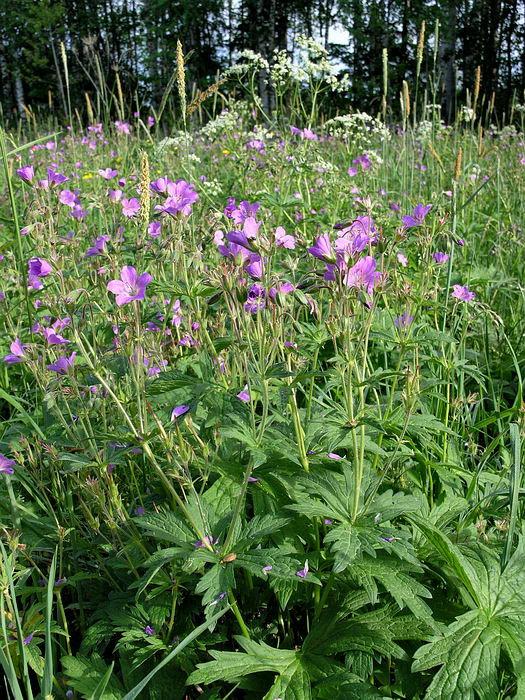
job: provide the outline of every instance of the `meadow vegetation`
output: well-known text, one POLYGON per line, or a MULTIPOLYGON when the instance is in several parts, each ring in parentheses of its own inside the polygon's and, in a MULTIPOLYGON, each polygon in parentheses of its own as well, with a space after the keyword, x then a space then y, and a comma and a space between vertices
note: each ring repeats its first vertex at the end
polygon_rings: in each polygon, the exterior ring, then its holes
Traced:
POLYGON ((404 91, 397 121, 383 103, 376 114, 329 114, 330 95, 343 85, 318 48, 306 43, 307 59, 292 69, 282 56, 272 68, 253 56, 224 79, 240 81, 238 98, 223 96, 224 81, 191 98, 185 92, 183 59, 170 89, 178 90, 183 117, 167 136, 161 125, 168 95, 157 111, 127 107, 116 92, 110 111, 89 102, 86 115, 71 113, 64 126, 39 120, 28 110, 26 123, 1 130, 0 217, 0 479, 0 657, 9 698, 164 699, 171 698, 297 700, 385 698, 488 700, 525 697, 525 537, 522 514, 521 442, 525 425, 523 396, 525 107, 516 100, 509 115, 498 115, 475 92, 452 126, 443 124, 435 95, 404 91), (267 116, 256 94, 258 69, 275 81, 277 112, 267 116))

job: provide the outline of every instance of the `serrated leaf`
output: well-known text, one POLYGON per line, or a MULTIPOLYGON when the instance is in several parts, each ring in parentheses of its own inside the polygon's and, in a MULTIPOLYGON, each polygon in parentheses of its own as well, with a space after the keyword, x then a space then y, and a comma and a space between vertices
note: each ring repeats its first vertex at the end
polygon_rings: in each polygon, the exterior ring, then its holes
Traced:
POLYGON ((159 513, 148 513, 136 518, 136 523, 150 536, 157 539, 178 544, 182 544, 195 541, 195 536, 182 519, 178 518, 172 511, 164 511, 159 513))
MULTIPOLYGON (((107 673, 109 668, 106 664, 99 656, 94 654, 88 658, 82 655, 62 657, 61 661, 65 674, 69 679, 69 684, 73 689, 84 697, 88 697, 92 696, 100 682, 107 673)), ((109 680, 101 695, 99 695, 100 700, 121 700, 126 692, 114 674, 109 680)))
POLYGON ((235 584, 234 568, 225 564, 214 564, 201 578, 197 584, 195 590, 196 593, 203 593, 202 604, 206 605, 214 601, 220 595, 234 588, 235 584))

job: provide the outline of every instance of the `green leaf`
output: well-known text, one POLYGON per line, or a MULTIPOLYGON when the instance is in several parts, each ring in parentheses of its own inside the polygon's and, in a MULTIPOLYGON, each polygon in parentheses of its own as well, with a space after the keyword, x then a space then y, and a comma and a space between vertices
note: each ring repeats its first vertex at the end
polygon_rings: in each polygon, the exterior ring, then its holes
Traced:
POLYGON ((274 700, 278 697, 284 700, 312 700, 310 679, 307 671, 304 666, 300 657, 298 655, 289 665, 283 669, 273 685, 262 700, 274 700))
POLYGON ((488 622, 479 611, 472 611, 462 616, 450 626, 446 634, 415 651, 412 672, 429 669, 441 664, 441 668, 435 675, 425 695, 425 700, 439 700, 446 698, 452 700, 474 700, 476 692, 480 700, 494 700, 498 695, 499 687, 497 675, 501 643, 501 635, 498 623, 488 622))
POLYGON ((331 549, 335 559, 333 569, 334 574, 340 573, 346 569, 355 559, 361 549, 361 542, 355 528, 348 524, 344 524, 335 527, 325 536, 324 541, 332 544, 331 549))
MULTIPOLYGON (((69 679, 69 685, 77 692, 85 697, 91 697, 102 679, 106 676, 109 667, 106 664, 98 655, 93 654, 90 658, 79 655, 74 657, 70 656, 62 657, 61 661, 65 674, 69 679)), ((99 696, 100 700, 122 700, 125 691, 120 682, 114 675, 109 680, 101 695, 99 696)))
POLYGON ((165 511, 158 513, 148 513, 135 519, 137 523, 147 534, 156 539, 177 544, 189 543, 195 541, 195 536, 185 523, 171 511, 165 511))
POLYGON ((221 594, 233 589, 235 585, 234 568, 225 564, 218 563, 213 565, 200 579, 195 589, 195 593, 203 593, 202 604, 206 605, 212 602, 221 594))
POLYGON ((461 552, 458 547, 451 542, 447 536, 431 523, 411 513, 408 517, 425 535, 434 548, 438 551, 460 580, 474 600, 478 601, 478 595, 476 591, 478 582, 476 572, 473 566, 461 552))
POLYGON ((142 691, 156 674, 187 646, 195 639, 201 635, 205 631, 215 624, 216 621, 230 609, 229 606, 216 613, 195 629, 189 634, 149 673, 133 688, 121 700, 134 700, 142 691))

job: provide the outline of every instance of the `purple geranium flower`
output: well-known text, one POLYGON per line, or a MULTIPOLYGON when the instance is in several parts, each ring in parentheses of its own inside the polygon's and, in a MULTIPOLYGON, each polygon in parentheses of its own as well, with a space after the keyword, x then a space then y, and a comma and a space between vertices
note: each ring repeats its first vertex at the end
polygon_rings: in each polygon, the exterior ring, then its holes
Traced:
POLYGON ((436 263, 441 263, 439 264, 446 262, 450 257, 450 255, 442 252, 437 251, 433 254, 433 258, 436 263))
POLYGON ((116 302, 118 306, 137 300, 143 300, 145 297, 145 292, 146 286, 152 281, 152 277, 149 273, 138 274, 134 267, 130 266, 126 266, 121 269, 121 280, 111 280, 107 286, 108 290, 116 295, 116 302))
POLYGON ((76 192, 66 189, 61 191, 59 195, 59 202, 71 208, 72 208, 80 202, 76 192))
POLYGON ((236 395, 236 397, 240 399, 242 402, 247 403, 250 401, 250 396, 247 385, 245 386, 243 390, 236 395))
POLYGON ((73 367, 75 358, 78 353, 74 352, 68 357, 64 356, 59 357, 55 363, 47 366, 47 370, 48 369, 62 375, 66 375, 73 367))
POLYGON ((315 245, 308 248, 308 250, 312 255, 321 260, 328 263, 334 263, 336 259, 330 240, 329 236, 327 233, 316 239, 315 245))
POLYGON ((303 569, 296 572, 296 576, 297 576, 304 579, 307 577, 309 570, 308 559, 307 561, 306 559, 305 564, 303 569))
POLYGON ((3 361, 10 365, 22 362, 26 359, 26 354, 25 356, 24 351, 27 345, 21 343, 20 339, 16 338, 16 339, 10 346, 11 353, 7 354, 3 359, 3 361))
POLYGON ((376 281, 380 275, 376 270, 376 260, 370 256, 362 258, 352 267, 345 273, 344 282, 348 287, 354 287, 364 289, 368 294, 372 293, 376 281))
POLYGON ((155 629, 153 626, 147 625, 144 629, 145 634, 149 636, 151 636, 155 634, 155 629))
POLYGON ((48 167, 47 171, 48 177, 47 179, 48 185, 59 185, 69 180, 69 178, 62 174, 55 171, 48 167))
POLYGON ((25 182, 29 184, 32 182, 34 175, 34 169, 32 165, 28 165, 20 168, 16 171, 18 176, 25 182))
POLYGON ((133 198, 129 199, 122 199, 121 206, 122 204, 122 211, 123 215, 129 218, 134 218, 138 212, 140 208, 140 204, 138 198, 133 198))
POLYGON ((0 473, 9 474, 14 474, 14 469, 13 467, 17 466, 15 461, 6 457, 2 454, 0 454, 0 473))
POLYGON ((118 175, 118 171, 110 168, 109 167, 105 169, 100 169, 98 170, 98 174, 103 178, 107 180, 111 180, 112 179, 118 175))
POLYGON ((406 327, 412 323, 413 319, 408 313, 409 312, 404 312, 403 314, 398 317, 395 318, 394 321, 395 326, 401 328, 406 327))
POLYGON ((105 250, 106 243, 110 240, 110 236, 106 235, 102 235, 92 239, 94 245, 87 250, 85 256, 90 257, 101 255, 105 250))
MULTIPOLYGON (((262 279, 263 273, 263 263, 261 259, 257 258, 252 260, 245 268, 246 272, 254 279, 262 279)), ((257 296, 261 296, 260 294, 257 296)))
POLYGON ((283 226, 278 226, 275 231, 275 245, 283 247, 289 249, 295 249, 295 239, 293 235, 287 234, 283 226))
POLYGON ((172 421, 184 414, 191 409, 190 408, 190 407, 186 405, 180 405, 175 407, 172 411, 171 415, 171 419, 172 421))
POLYGON ((198 195, 193 185, 182 179, 175 182, 168 181, 166 185, 166 189, 168 196, 163 205, 157 205, 155 208, 161 212, 173 215, 181 214, 188 217, 191 213, 191 207, 198 199, 198 195))
POLYGON ((453 297, 461 301, 468 302, 472 301, 476 297, 476 293, 469 291, 468 286, 454 285, 453 290, 452 297, 453 297))
POLYGON ((239 225, 243 224, 248 217, 255 217, 255 216, 261 205, 256 202, 252 204, 246 200, 240 201, 239 208, 234 208, 231 212, 231 217, 235 223, 239 225))
POLYGON ((29 260, 28 264, 29 272, 29 286, 36 291, 42 289, 43 285, 39 278, 47 276, 51 273, 52 269, 51 265, 41 258, 36 257, 29 260))
POLYGON ((148 231, 149 235, 153 238, 155 238, 159 236, 161 232, 161 222, 157 222, 153 221, 155 222, 150 222, 148 226, 148 231))
POLYGON ((423 225, 426 216, 432 207, 429 205, 418 204, 414 209, 413 216, 409 215, 402 217, 403 224, 406 228, 415 227, 423 225))
POLYGON ((197 541, 194 545, 194 549, 205 547, 208 545, 214 545, 218 543, 218 538, 214 539, 211 535, 207 535, 201 540, 197 541))

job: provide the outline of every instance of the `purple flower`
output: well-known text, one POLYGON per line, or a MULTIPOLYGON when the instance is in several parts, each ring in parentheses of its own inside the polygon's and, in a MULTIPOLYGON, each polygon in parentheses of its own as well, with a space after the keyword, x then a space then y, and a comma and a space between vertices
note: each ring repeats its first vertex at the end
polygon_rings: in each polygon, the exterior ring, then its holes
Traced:
POLYGON ((333 520, 326 518, 324 520, 324 524, 327 525, 329 525, 333 524, 333 520))
POLYGON ((308 251, 315 257, 327 263, 335 263, 336 257, 332 248, 331 242, 328 234, 323 234, 321 237, 317 238, 315 245, 308 248, 308 251))
POLYGON ((28 645, 31 641, 33 638, 34 634, 32 633, 23 639, 23 643, 24 645, 28 645))
POLYGON ((253 243, 253 241, 249 240, 245 232, 237 231, 229 231, 226 236, 229 243, 232 243, 245 248, 250 251, 254 251, 255 249, 253 243))
POLYGON ((69 178, 62 174, 55 171, 48 167, 47 172, 48 176, 47 181, 48 185, 59 185, 69 180, 69 178))
POLYGON ((149 235, 153 238, 155 238, 159 236, 161 232, 161 226, 162 226, 160 222, 157 222, 153 221, 155 222, 150 222, 148 226, 148 231, 149 235))
POLYGON ((362 258, 352 267, 346 273, 344 279, 344 283, 349 287, 361 288, 369 294, 372 293, 376 281, 380 275, 376 270, 376 260, 370 256, 362 258))
POLYGON ((194 545, 194 549, 205 547, 208 545, 214 545, 218 543, 218 538, 214 539, 211 535, 207 535, 201 540, 197 541, 194 545))
POLYGON ((18 176, 25 182, 29 184, 32 182, 34 175, 34 169, 32 165, 28 165, 20 168, 16 171, 18 176))
POLYGON ((190 407, 186 405, 180 405, 175 407, 172 411, 171 415, 171 419, 172 421, 184 414, 191 409, 190 408, 190 407))
POLYGON ((49 327, 47 328, 42 328, 41 330, 49 345, 56 345, 69 343, 70 341, 64 338, 55 331, 57 330, 53 327, 49 327))
POLYGON ((129 136, 131 132, 131 128, 128 122, 120 122, 122 121, 118 120, 114 122, 114 123, 118 131, 119 131, 129 136))
POLYGON ((268 575, 269 571, 270 571, 274 568, 273 567, 272 565, 268 565, 262 568, 262 572, 266 575, 268 575))
POLYGON ((275 245, 283 247, 289 249, 295 249, 295 239, 292 235, 286 234, 285 230, 282 226, 278 226, 275 231, 275 245))
POLYGON ((330 452, 332 453, 328 453, 328 457, 334 460, 340 460, 345 458, 336 453, 330 452))
POLYGON ((454 290, 451 296, 461 301, 468 302, 472 301, 476 297, 476 293, 469 291, 468 286, 454 285, 454 290))
POLYGON ((166 185, 166 189, 168 196, 163 205, 157 205, 155 208, 161 212, 173 215, 181 214, 184 216, 190 216, 192 204, 198 200, 198 195, 193 185, 182 179, 175 182, 167 181, 166 185))
POLYGON ((316 140, 319 138, 318 137, 312 130, 308 128, 304 128, 301 133, 302 133, 303 138, 307 140, 316 140))
POLYGON ((115 190, 110 189, 108 192, 109 197, 112 202, 117 202, 121 199, 123 192, 123 191, 119 189, 115 190))
POLYGON ((443 263, 447 261, 450 257, 450 255, 445 253, 439 252, 440 251, 433 253, 433 258, 436 263, 443 263))
POLYGON ((134 514, 138 516, 141 516, 145 514, 145 509, 143 506, 139 506, 134 510, 134 514))
POLYGON ((130 199, 122 199, 121 206, 122 204, 122 211, 123 215, 129 218, 134 218, 138 212, 140 208, 140 204, 138 199, 134 197, 130 199))
POLYGON ((7 354, 3 359, 3 361, 10 365, 22 362, 26 359, 26 354, 25 356, 24 351, 27 345, 21 343, 20 339, 16 338, 16 339, 10 346, 11 353, 7 354))
POLYGON ((413 216, 409 215, 402 217, 403 224, 407 228, 420 226, 424 224, 424 219, 432 207, 429 205, 418 204, 414 209, 413 216))
POLYGON ((377 242, 375 225, 372 218, 367 216, 357 217, 350 227, 342 229, 339 235, 340 237, 335 241, 334 246, 338 252, 344 252, 346 251, 352 255, 362 251, 368 244, 377 242))
POLYGON ((401 315, 402 316, 397 317, 394 319, 394 323, 396 327, 402 327, 400 328, 406 327, 412 323, 413 321, 413 317, 409 316, 407 312, 406 312, 401 315))
POLYGON ((252 204, 246 200, 240 201, 239 207, 231 210, 230 214, 231 214, 230 218, 232 218, 236 224, 241 225, 249 217, 255 217, 256 214, 260 207, 260 204, 256 202, 252 204))
POLYGON ((151 636, 155 634, 155 629, 153 626, 147 625, 144 629, 145 634, 149 636, 151 636))
POLYGON ((116 295, 116 302, 118 306, 137 300, 143 300, 145 297, 145 292, 146 286, 152 281, 152 277, 149 273, 138 274, 134 267, 130 266, 126 266, 121 269, 121 280, 111 280, 107 285, 107 289, 116 295))
POLYGON ((158 180, 150 182, 150 187, 153 192, 160 194, 165 193, 167 190, 168 183, 172 182, 166 176, 156 179, 158 180))
POLYGON ((105 169, 100 169, 98 170, 98 174, 103 178, 107 180, 111 180, 112 179, 118 175, 118 171, 110 168, 109 167, 105 169))
MULTIPOLYGON (((254 279, 260 280, 263 275, 263 265, 262 261, 259 257, 258 259, 252 260, 245 268, 246 272, 254 279)), ((260 293, 258 296, 262 296, 260 293)))
POLYGON ((71 208, 73 208, 80 201, 76 193, 70 190, 66 189, 60 192, 59 197, 59 202, 71 208))
POLYGON ((74 352, 68 357, 64 356, 59 357, 55 363, 47 366, 47 369, 55 372, 61 375, 66 375, 73 367, 75 358, 78 353, 74 352))
POLYGON ((17 466, 15 461, 6 457, 2 454, 0 454, 0 473, 8 474, 10 475, 14 473, 14 469, 13 467, 17 466))
POLYGON ((52 269, 51 265, 41 258, 36 257, 30 259, 28 263, 28 268, 29 286, 36 291, 42 289, 43 285, 39 278, 48 276, 51 273, 52 269))
POLYGON ((406 267, 408 263, 408 261, 407 257, 403 254, 399 253, 398 255, 397 253, 397 259, 400 264, 404 267, 406 267))
POLYGON ((296 576, 297 576, 304 579, 307 577, 309 571, 309 567, 308 562, 306 559, 305 564, 303 569, 296 572, 296 576))
POLYGON ((240 399, 242 402, 247 403, 250 401, 250 396, 247 385, 245 386, 243 390, 236 395, 236 397, 240 399))
POLYGON ((94 245, 87 250, 85 256, 87 257, 91 257, 100 255, 104 253, 106 244, 110 240, 110 236, 106 235, 102 235, 92 239, 94 245))

